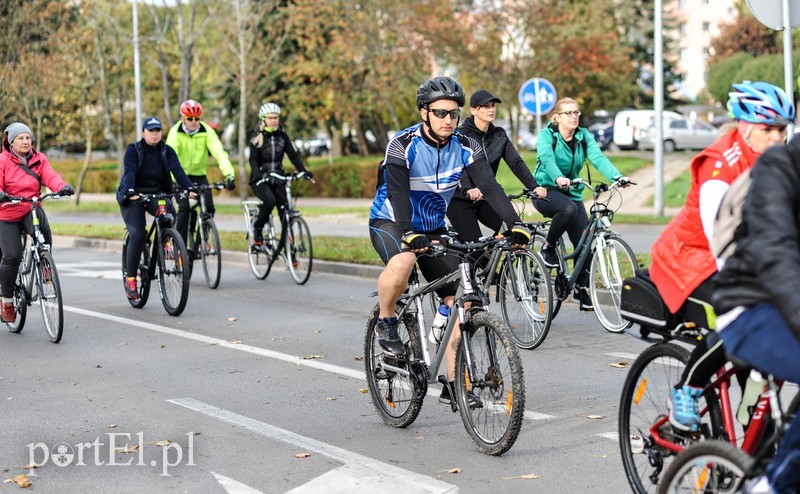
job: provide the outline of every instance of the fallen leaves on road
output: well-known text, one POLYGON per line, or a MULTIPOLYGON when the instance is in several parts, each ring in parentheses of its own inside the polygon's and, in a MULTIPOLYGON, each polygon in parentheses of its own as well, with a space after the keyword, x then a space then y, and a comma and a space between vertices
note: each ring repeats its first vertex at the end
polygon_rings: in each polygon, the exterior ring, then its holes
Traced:
POLYGON ((364 359, 363 355, 358 355, 354 357, 354 361, 363 361, 364 359))
POLYGON ((20 488, 27 488, 32 486, 31 482, 27 476, 23 474, 21 474, 11 478, 5 479, 3 483, 13 483, 17 484, 20 488))
POLYGON ((604 415, 588 415, 586 418, 594 420, 603 419, 604 417, 604 415))
POLYGON ((294 455, 296 459, 297 458, 306 458, 310 457, 310 453, 299 453, 294 455))
POLYGON ((455 467, 450 469, 446 472, 449 474, 454 474, 461 473, 461 468, 457 467, 455 467))
POLYGON ((238 318, 234 316, 231 316, 226 319, 230 322, 233 322, 238 321, 238 318))
POLYGON ((324 355, 320 355, 312 354, 313 355, 308 355, 301 358, 304 359, 308 359, 306 360, 315 359, 321 359, 325 357, 324 355))
POLYGON ((362 388, 357 391, 362 394, 367 394, 369 391, 369 389, 367 388, 362 388))
POLYGON ((115 424, 109 424, 105 427, 108 429, 118 428, 117 427, 117 425, 115 424))
POLYGON ((233 344, 240 344, 242 343, 241 340, 229 340, 228 343, 233 344))
POLYGON ((329 401, 335 401, 336 399, 336 397, 327 397, 329 398, 325 398, 329 401))
POLYGON ((515 476, 501 477, 502 480, 521 479, 537 479, 541 477, 541 475, 532 473, 530 474, 519 475, 515 476))
POLYGON ((163 441, 159 441, 155 442, 155 445, 161 447, 165 447, 173 443, 169 440, 161 440, 163 441))
POLYGON ((116 450, 117 453, 123 453, 134 454, 138 452, 139 450, 140 445, 139 444, 135 444, 135 445, 125 448, 121 448, 116 450))
POLYGON ((38 468, 41 466, 35 463, 31 463, 27 465, 22 468, 28 470, 38 468))
POLYGON ((625 368, 629 365, 629 361, 622 361, 618 362, 615 362, 607 364, 608 366, 616 368, 621 368, 619 369, 625 368))
POLYGON ((166 345, 164 344, 162 344, 158 347, 161 349, 166 348, 166 345))

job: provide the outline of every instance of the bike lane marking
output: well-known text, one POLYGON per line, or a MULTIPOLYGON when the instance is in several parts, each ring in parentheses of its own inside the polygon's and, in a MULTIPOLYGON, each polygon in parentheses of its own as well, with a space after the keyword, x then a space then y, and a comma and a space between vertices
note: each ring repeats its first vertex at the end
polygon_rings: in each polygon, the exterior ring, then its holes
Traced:
POLYGON ((436 479, 391 465, 266 423, 190 398, 169 399, 169 402, 257 434, 298 447, 303 450, 317 453, 344 464, 343 466, 330 471, 288 492, 297 494, 302 493, 331 492, 370 493, 381 491, 417 493, 454 493, 459 490, 456 486, 436 479))
MULTIPOLYGON (((356 379, 366 380, 365 372, 315 360, 304 359, 300 357, 242 343, 233 343, 229 341, 154 324, 113 315, 65 305, 63 310, 87 316, 137 327, 174 336, 193 340, 207 344, 250 353, 286 362, 356 379)), ((525 410, 524 417, 533 420, 543 420, 556 418, 555 416, 542 413, 525 410)), ((428 389, 429 396, 438 398, 438 394, 432 389, 428 389)))

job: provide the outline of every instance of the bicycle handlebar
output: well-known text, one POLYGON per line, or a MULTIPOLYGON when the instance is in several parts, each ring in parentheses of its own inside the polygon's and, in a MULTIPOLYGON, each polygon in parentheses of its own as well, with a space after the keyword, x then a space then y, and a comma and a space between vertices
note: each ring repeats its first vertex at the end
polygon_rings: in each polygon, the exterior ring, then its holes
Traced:
POLYGON ((225 183, 216 182, 218 183, 204 184, 193 184, 193 189, 198 192, 201 192, 205 190, 211 189, 222 190, 226 188, 225 183))
POLYGON ((275 172, 270 172, 269 174, 261 179, 255 183, 256 186, 266 182, 270 181, 270 179, 275 179, 282 182, 287 183, 304 178, 309 181, 315 184, 316 183, 313 179, 308 177, 305 172, 295 172, 291 174, 287 175, 282 175, 275 172))
POLYGON ((588 182, 579 177, 571 180, 571 187, 575 187, 583 185, 594 193, 600 193, 612 190, 613 189, 630 185, 638 185, 625 177, 621 177, 610 184, 600 183, 594 186, 593 186, 588 182))
POLYGON ((38 197, 27 198, 22 196, 9 196, 3 205, 4 208, 8 205, 22 203, 38 203, 48 199, 59 199, 71 196, 73 194, 63 194, 59 192, 51 192, 38 197))
POLYGON ((547 197, 541 197, 532 190, 530 189, 523 189, 522 193, 516 194, 509 194, 507 197, 511 200, 519 199, 525 197, 534 200, 539 200, 548 201, 547 197))

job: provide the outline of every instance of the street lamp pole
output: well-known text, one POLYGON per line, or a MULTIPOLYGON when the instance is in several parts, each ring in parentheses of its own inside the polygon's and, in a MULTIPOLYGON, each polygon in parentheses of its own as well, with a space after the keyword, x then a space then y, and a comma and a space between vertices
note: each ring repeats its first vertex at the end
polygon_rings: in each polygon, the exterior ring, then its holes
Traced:
POLYGON ((138 20, 138 0, 132 0, 133 10, 133 34, 134 56, 135 99, 136 125, 137 142, 141 137, 142 107, 141 85, 140 66, 140 50, 139 43, 138 20))
POLYGON ((654 82, 653 86, 654 94, 655 126, 654 165, 655 178, 654 183, 654 215, 660 217, 664 215, 664 163, 663 140, 663 121, 662 117, 664 104, 663 54, 663 23, 662 0, 655 0, 654 9, 654 82))

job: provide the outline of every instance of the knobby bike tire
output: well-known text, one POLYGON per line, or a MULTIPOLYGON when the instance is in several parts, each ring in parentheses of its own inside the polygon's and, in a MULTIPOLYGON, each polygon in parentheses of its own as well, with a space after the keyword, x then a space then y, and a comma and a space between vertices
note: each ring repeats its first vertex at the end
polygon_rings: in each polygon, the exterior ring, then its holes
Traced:
MULTIPOLYGON (((150 242, 146 241, 141 254, 139 265, 136 272, 137 290, 139 294, 139 299, 135 300, 128 299, 128 301, 133 308, 144 308, 149 296, 151 280, 150 255, 150 242)), ((126 232, 123 242, 122 251, 122 266, 123 290, 125 290, 125 279, 128 275, 126 271, 126 259, 128 247, 130 239, 130 235, 126 232)))
POLYGON ((659 435, 684 447, 698 439, 710 437, 725 438, 722 415, 717 394, 712 390, 706 391, 699 401, 700 410, 704 410, 700 434, 695 436, 676 433, 668 421, 667 401, 674 386, 679 381, 690 355, 690 351, 673 343, 658 343, 644 350, 632 364, 624 382, 619 409, 618 430, 623 467, 632 490, 637 493, 655 493, 666 466, 675 458, 670 451, 654 443, 651 429, 660 419, 665 421, 658 429, 659 435))
MULTIPOLYGON (((552 313, 551 320, 554 319, 559 312, 564 298, 557 297, 556 282, 560 273, 560 268, 553 268, 545 267, 550 276, 550 280, 552 307, 552 313)), ((538 230, 534 235, 532 241, 530 242, 528 250, 541 256, 541 249, 546 241, 546 235, 538 230)), ((561 256, 560 249, 557 249, 558 256, 561 264, 561 256)))
POLYGON ((311 233, 305 220, 301 216, 296 216, 290 219, 288 231, 288 243, 285 245, 287 262, 293 280, 298 284, 303 285, 308 281, 311 273, 313 261, 313 250, 311 233))
POLYGON ((634 324, 623 317, 620 312, 622 281, 626 278, 634 275, 635 270, 638 266, 635 255, 630 247, 623 239, 613 236, 605 235, 605 247, 602 252, 598 252, 598 239, 595 239, 594 251, 590 268, 590 283, 589 290, 596 317, 602 326, 608 331, 614 333, 620 333, 634 324))
POLYGON ((500 455, 508 451, 517 440, 522 424, 525 402, 524 374, 521 360, 508 328, 499 316, 483 311, 475 311, 471 316, 460 338, 456 355, 455 393, 462 421, 470 437, 481 452, 488 455, 500 455), (470 406, 468 392, 475 396, 477 405, 470 406), (472 375, 469 366, 471 360, 476 374, 472 375), (471 359, 466 358, 471 346, 471 359))
MULTIPOLYGON (((15 308, 16 317, 14 321, 5 323, 11 333, 20 333, 24 327, 26 320, 29 296, 26 287, 27 283, 26 276, 18 271, 15 284, 13 296, 15 308)), ((26 262, 24 258, 19 269, 24 270, 26 262)))
POLYGON ((200 236, 200 245, 195 247, 201 254, 203 269, 206 283, 209 288, 216 289, 219 285, 221 274, 221 252, 219 234, 213 219, 207 218, 203 220, 200 236))
POLYGON ((528 251, 515 252, 513 262, 507 254, 500 276, 500 305, 504 321, 511 331, 511 335, 515 343, 522 349, 535 349, 543 342, 549 332, 553 315, 553 294, 549 271, 539 255, 528 251))
POLYGON ((60 282, 55 263, 51 253, 43 250, 39 254, 39 265, 37 270, 37 274, 39 286, 39 301, 42 314, 48 336, 51 342, 55 343, 59 343, 63 335, 63 302, 60 282))
POLYGON ((179 316, 185 308, 188 300, 190 275, 185 271, 188 267, 188 255, 182 239, 176 230, 172 228, 161 229, 160 245, 158 251, 159 259, 158 266, 159 272, 158 276, 160 292, 163 306, 170 316, 179 316))
MULTIPOLYGON (((394 372, 385 370, 382 365, 381 360, 384 354, 379 345, 375 329, 379 314, 379 305, 375 305, 369 316, 365 332, 364 355, 365 367, 369 391, 372 402, 385 424, 398 428, 405 428, 415 421, 420 412, 427 387, 427 372, 423 373, 424 379, 414 382, 409 378, 404 378, 394 372)), ((419 328, 414 314, 407 314, 398 321, 398 334, 406 346, 407 358, 403 363, 391 357, 384 357, 396 366, 408 368, 407 362, 417 361, 416 366, 422 365, 424 369, 419 328)), ((403 307, 398 304, 397 313, 403 307)))
POLYGON ((658 490, 659 494, 675 494, 689 492, 701 492, 705 494, 740 492, 743 483, 754 466, 754 460, 742 450, 729 443, 720 441, 704 441, 691 446, 678 455, 667 469, 658 490))
POLYGON ((256 278, 260 280, 266 279, 270 272, 273 263, 275 259, 275 254, 277 243, 275 240, 272 216, 262 229, 263 244, 259 246, 254 244, 254 238, 248 235, 248 259, 251 271, 256 278))

